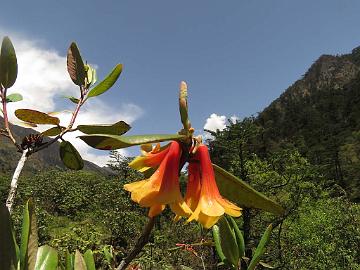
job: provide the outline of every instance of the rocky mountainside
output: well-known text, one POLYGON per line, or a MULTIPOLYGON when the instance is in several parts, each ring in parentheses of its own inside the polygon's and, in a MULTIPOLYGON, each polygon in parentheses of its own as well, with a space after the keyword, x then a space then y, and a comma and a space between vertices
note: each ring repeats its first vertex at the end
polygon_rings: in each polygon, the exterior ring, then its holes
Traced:
MULTIPOLYGON (((58 143, 54 143, 48 148, 38 152, 31 156, 29 160, 25 166, 25 172, 30 173, 38 172, 47 168, 53 167, 57 167, 60 169, 65 169, 65 168, 59 156, 59 147, 58 143)), ((8 139, 4 137, 0 137, 0 173, 8 173, 14 171, 14 170, 21 155, 20 153, 16 152, 16 147, 12 145, 8 139)), ((20 127, 15 125, 11 127, 13 132, 17 140, 21 142, 22 138, 30 134, 38 134, 38 132, 32 129, 20 127)), ((85 161, 84 169, 98 172, 107 174, 107 170, 98 166, 90 161, 85 161)), ((0 123, 3 124, 3 120, 0 116, 0 123)), ((49 138, 44 138, 44 140, 49 140, 49 138)))
POLYGON ((320 166, 326 176, 344 187, 354 199, 360 199, 360 46, 348 54, 339 56, 323 55, 313 64, 303 77, 287 89, 279 98, 274 101, 258 116, 257 121, 265 129, 264 140, 265 149, 273 149, 287 145, 293 145, 306 155, 311 162, 320 166))

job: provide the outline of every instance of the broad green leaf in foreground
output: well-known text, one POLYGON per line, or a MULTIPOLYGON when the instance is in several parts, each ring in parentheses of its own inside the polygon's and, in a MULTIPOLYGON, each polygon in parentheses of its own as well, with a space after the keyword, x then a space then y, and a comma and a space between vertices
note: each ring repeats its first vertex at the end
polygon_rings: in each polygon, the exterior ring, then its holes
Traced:
POLYGON ((89 91, 88 96, 87 94, 88 98, 100 95, 102 94, 112 87, 117 80, 120 75, 122 71, 122 64, 117 64, 110 74, 108 74, 106 78, 89 91))
POLYGON ((17 267, 16 244, 13 232, 10 215, 7 208, 3 203, 0 206, 0 269, 6 269, 15 270, 17 267))
POLYGON ((16 117, 22 121, 37 124, 48 124, 57 125, 60 123, 60 119, 56 117, 51 116, 45 113, 34 110, 28 109, 19 109, 15 111, 15 113, 16 117))
POLYGON ((272 230, 272 224, 270 224, 265 231, 255 251, 252 259, 248 267, 248 270, 253 270, 259 262, 261 258, 261 257, 265 251, 265 248, 270 238, 270 237, 272 230))
POLYGON ((230 263, 237 267, 239 263, 239 249, 234 231, 225 217, 226 216, 222 216, 218 222, 220 237, 220 241, 223 253, 227 259, 230 263))
POLYGON ((21 238, 20 253, 20 269, 34 269, 38 250, 38 242, 37 229, 35 213, 35 206, 30 198, 25 205, 23 213, 23 218, 21 238))
POLYGON ((91 250, 90 249, 85 252, 83 258, 84 256, 85 265, 86 263, 87 270, 96 270, 95 265, 93 254, 91 250))
POLYGON ((17 93, 12 93, 14 94, 7 95, 6 98, 6 102, 8 103, 13 102, 17 102, 23 100, 23 98, 21 94, 17 93))
POLYGON ((131 127, 127 123, 123 121, 120 121, 116 123, 111 125, 78 125, 77 128, 80 131, 86 134, 104 134, 117 135, 121 135, 125 133, 130 130, 131 127))
POLYGON ((60 144, 60 157, 66 167, 73 170, 80 170, 84 167, 84 163, 82 158, 78 151, 76 149, 70 142, 66 141, 62 141, 60 144))
POLYGON ((102 150, 111 150, 124 148, 136 145, 140 145, 142 144, 159 142, 173 140, 180 140, 185 138, 185 136, 177 134, 157 134, 145 135, 125 136, 121 136, 101 134, 95 134, 93 135, 87 135, 79 136, 79 138, 89 145, 94 148, 102 150))
POLYGON ((75 84, 79 86, 84 85, 86 74, 85 67, 78 48, 75 42, 72 42, 68 50, 67 57, 67 66, 68 72, 72 80, 75 84))
POLYGON ((3 41, 2 42, 0 58, 0 82, 5 88, 9 88, 15 83, 17 76, 18 69, 17 64, 17 60, 15 50, 11 41, 8 37, 4 37, 3 41))
POLYGON ((38 248, 37 257, 37 258, 34 270, 56 270, 58 267, 58 255, 56 250, 46 245, 45 245, 38 248))
POLYGON ((241 206, 252 208, 258 208, 275 214, 280 215, 284 213, 284 209, 280 205, 254 189, 249 185, 235 176, 218 166, 213 164, 214 171, 217 184, 221 194, 226 198, 235 203, 241 206))

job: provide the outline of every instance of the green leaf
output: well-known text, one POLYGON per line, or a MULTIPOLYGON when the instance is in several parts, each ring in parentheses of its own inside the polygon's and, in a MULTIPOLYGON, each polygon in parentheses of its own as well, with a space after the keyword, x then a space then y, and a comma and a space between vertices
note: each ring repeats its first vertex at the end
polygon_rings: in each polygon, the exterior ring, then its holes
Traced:
POLYGON ((97 149, 104 150, 111 150, 124 148, 136 145, 140 145, 142 144, 159 142, 173 140, 180 140, 186 138, 185 136, 176 134, 167 134, 163 135, 157 134, 145 135, 125 136, 121 136, 102 134, 95 134, 93 135, 87 135, 79 136, 79 138, 92 147, 97 149))
POLYGON ((127 123, 123 121, 120 121, 116 123, 111 125, 81 125, 77 126, 77 129, 82 132, 86 134, 104 134, 117 135, 121 135, 125 133, 130 130, 131 127, 127 123))
POLYGON ((75 104, 78 104, 80 100, 79 99, 72 96, 63 96, 63 97, 68 99, 75 104))
POLYGON ((17 64, 17 60, 15 50, 11 41, 8 37, 4 37, 3 41, 2 42, 0 58, 0 82, 5 88, 9 88, 15 83, 17 76, 18 69, 17 64))
POLYGON ((213 165, 216 180, 220 193, 226 198, 241 206, 252 208, 258 208, 275 214, 280 215, 284 213, 284 209, 280 205, 254 189, 249 185, 235 176, 218 166, 214 164, 213 165))
POLYGON ((66 141, 62 141, 60 144, 60 157, 66 167, 73 170, 80 170, 84 167, 84 163, 82 158, 78 151, 76 149, 70 142, 66 141))
POLYGON ((19 109, 15 111, 15 113, 16 117, 22 121, 37 124, 44 124, 57 125, 60 123, 60 119, 56 117, 51 116, 45 113, 34 110, 28 109, 19 109))
POLYGON ((66 252, 65 261, 65 270, 73 270, 74 268, 74 263, 75 255, 70 253, 69 251, 66 252))
POLYGON ((72 80, 76 85, 80 86, 84 85, 85 81, 86 73, 84 63, 80 54, 80 52, 75 42, 72 42, 68 50, 67 57, 67 66, 68 72, 72 80))
POLYGON ((56 270, 58 267, 58 255, 56 250, 46 245, 39 247, 38 251, 37 252, 37 258, 35 266, 35 268, 30 268, 29 266, 29 269, 40 270, 56 270))
POLYGON ((20 269, 34 269, 36 261, 36 258, 38 250, 38 242, 37 229, 35 213, 35 208, 33 203, 31 199, 27 201, 27 202, 24 208, 23 215, 22 231, 21 235, 20 256, 20 269))
POLYGON ((55 126, 57 127, 53 127, 47 130, 42 132, 41 134, 44 136, 50 136, 48 137, 55 136, 59 135, 62 131, 63 130, 66 128, 61 126, 55 126))
POLYGON ((110 74, 108 74, 106 78, 89 91, 88 95, 87 96, 88 98, 100 95, 102 94, 112 87, 117 80, 120 75, 122 71, 122 66, 121 64, 117 64, 110 74))
POLYGON ((17 269, 17 260, 16 249, 17 245, 15 241, 11 219, 7 207, 3 204, 1 204, 0 207, 0 262, 0 269, 8 269, 13 270, 17 269))
POLYGON ((252 259, 248 267, 248 270, 253 270, 259 262, 261 257, 265 251, 265 248, 267 244, 269 241, 272 230, 272 224, 270 224, 265 231, 255 251, 252 259))
POLYGON ((110 246, 105 246, 103 249, 104 256, 106 260, 109 265, 112 265, 114 257, 113 256, 112 251, 110 246))
POLYGON ((85 261, 81 254, 77 249, 75 253, 74 269, 79 270, 87 270, 85 261))
POLYGON ((92 85, 97 81, 96 70, 91 67, 91 66, 87 64, 86 63, 85 68, 87 75, 87 87, 88 87, 92 85))
POLYGON ((96 270, 95 265, 93 254, 91 250, 90 249, 88 250, 84 253, 84 259, 87 269, 88 270, 96 270))
POLYGON ((222 250, 225 256, 230 263, 236 267, 238 266, 239 262, 240 255, 239 254, 239 248, 237 244, 237 242, 234 231, 233 230, 225 217, 223 216, 218 222, 219 229, 220 233, 220 238, 222 250))
POLYGON ((226 258, 223 252, 221 245, 220 235, 220 231, 219 226, 215 224, 212 228, 212 231, 215 245, 216 251, 219 257, 222 262, 226 261, 226 258))
POLYGON ((13 102, 17 102, 23 100, 23 99, 22 95, 17 93, 12 93, 14 94, 7 95, 6 98, 6 102, 8 103, 13 102))
POLYGON ((227 216, 227 218, 230 223, 230 224, 234 231, 238 247, 239 247, 239 254, 240 258, 244 257, 245 255, 245 246, 244 239, 242 233, 239 228, 235 221, 231 216, 227 216))

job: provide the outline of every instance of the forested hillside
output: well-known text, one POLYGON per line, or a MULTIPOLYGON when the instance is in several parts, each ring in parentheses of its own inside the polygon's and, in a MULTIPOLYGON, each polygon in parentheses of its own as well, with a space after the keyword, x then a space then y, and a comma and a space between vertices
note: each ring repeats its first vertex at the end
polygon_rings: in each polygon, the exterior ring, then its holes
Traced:
POLYGON ((360 136, 360 48, 356 48, 349 54, 339 56, 323 55, 313 64, 303 77, 287 89, 278 99, 273 102, 257 117, 256 121, 263 129, 262 140, 264 153, 292 145, 298 149, 301 154, 305 155, 312 164, 319 165, 329 181, 333 180, 345 188, 353 200, 360 200, 360 136))

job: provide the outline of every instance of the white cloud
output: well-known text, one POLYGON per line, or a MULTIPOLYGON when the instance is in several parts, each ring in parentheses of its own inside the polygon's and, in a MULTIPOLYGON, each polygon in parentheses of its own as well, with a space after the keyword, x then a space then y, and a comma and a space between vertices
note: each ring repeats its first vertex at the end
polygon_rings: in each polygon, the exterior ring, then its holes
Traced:
MULTIPOLYGON (((18 62, 18 75, 16 83, 9 90, 9 94, 17 92, 23 94, 24 100, 20 102, 10 104, 9 109, 10 120, 16 125, 17 120, 12 113, 19 108, 28 108, 46 112, 51 112, 58 111, 64 100, 60 97, 66 95, 78 96, 78 88, 74 85, 69 76, 66 69, 66 57, 51 49, 45 48, 37 41, 32 41, 18 35, 14 34, 12 40, 16 51, 18 62)), ((120 108, 113 108, 98 99, 89 99, 80 112, 76 120, 76 124, 110 124, 122 120, 131 123, 137 119, 142 115, 142 109, 134 104, 126 104, 120 105, 120 108)), ((81 134, 73 131, 73 133, 67 134, 65 138, 73 143, 84 158, 100 165, 106 164, 108 157, 107 153, 94 150, 75 137, 81 134)), ((66 125, 71 117, 71 113, 61 113, 55 116, 60 117, 62 125, 66 125)), ((47 127, 42 127, 38 130, 43 130, 47 127)))
POLYGON ((221 132, 226 126, 226 116, 222 115, 223 116, 216 115, 218 114, 212 113, 209 118, 207 118, 204 128, 205 129, 212 131, 220 130, 221 132))

